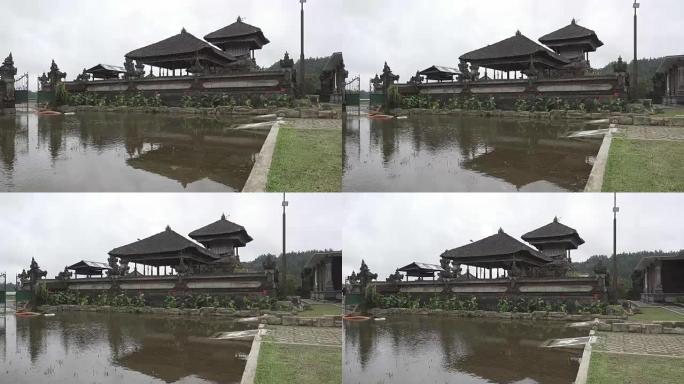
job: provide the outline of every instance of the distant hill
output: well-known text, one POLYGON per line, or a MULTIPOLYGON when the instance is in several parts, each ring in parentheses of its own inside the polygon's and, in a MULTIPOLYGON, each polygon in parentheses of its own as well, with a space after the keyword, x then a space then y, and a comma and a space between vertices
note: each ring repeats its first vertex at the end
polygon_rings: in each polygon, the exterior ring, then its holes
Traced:
MULTIPOLYGON (((631 275, 639 261, 644 257, 663 256, 673 256, 683 252, 644 251, 639 252, 618 254, 617 262, 618 266, 618 272, 621 288, 622 286, 626 292, 632 288, 631 275)), ((612 271, 613 258, 605 255, 596 255, 583 262, 577 263, 573 263, 574 268, 578 273, 585 274, 594 275, 594 268, 601 260, 608 268, 608 272, 612 271)))
MULTIPOLYGON (((320 94, 320 76, 324 68, 330 57, 317 57, 315 58, 311 58, 305 59, 306 83, 306 94, 320 94)), ((268 69, 271 70, 280 69, 280 65, 278 61, 268 69)), ((295 70, 299 69, 300 60, 297 60, 295 64, 295 70)))
MULTIPOLYGON (((653 98, 653 79, 659 66, 663 62, 664 58, 646 58, 638 60, 638 72, 639 94, 646 98, 653 98)), ((597 70, 600 74, 610 74, 614 73, 613 66, 616 62, 614 61, 604 67, 597 70)), ((629 72, 632 73, 632 66, 633 60, 629 62, 629 72)))

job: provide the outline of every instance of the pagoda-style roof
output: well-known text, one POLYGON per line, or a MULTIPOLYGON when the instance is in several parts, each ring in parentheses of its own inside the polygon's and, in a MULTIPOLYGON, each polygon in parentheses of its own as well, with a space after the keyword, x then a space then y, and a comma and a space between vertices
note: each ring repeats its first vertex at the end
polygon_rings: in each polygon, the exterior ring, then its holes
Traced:
POLYGON ((461 73, 458 69, 450 67, 434 65, 424 70, 419 72, 419 74, 425 76, 428 80, 445 81, 449 81, 453 80, 454 76, 460 75, 461 73))
POLYGON ((73 270, 76 275, 91 275, 100 274, 106 270, 111 270, 111 267, 107 263, 96 262, 83 260, 65 268, 68 270, 73 270))
POLYGON ((219 220, 215 222, 194 231, 189 234, 189 237, 200 242, 215 239, 227 239, 225 238, 233 239, 238 241, 239 246, 244 246, 253 240, 253 239, 247 232, 243 226, 237 224, 227 220, 224 213, 219 220))
POLYGON ((155 266, 160 265, 177 265, 181 258, 192 260, 199 263, 210 263, 220 258, 210 251, 187 239, 167 226, 166 230, 144 239, 114 249, 109 252, 109 255, 128 261, 141 263, 155 266))
POLYGON ((568 243, 571 249, 577 249, 578 246, 584 244, 585 242, 579 235, 576 230, 559 222, 557 216, 553 221, 553 222, 523 235, 522 239, 536 246, 545 244, 546 243, 557 243, 559 242, 568 243))
POLYGON ((558 69, 569 63, 569 61, 556 53, 528 38, 518 31, 515 35, 494 44, 472 51, 461 56, 460 60, 476 64, 482 67, 505 71, 521 71, 530 68, 530 64, 533 63, 537 69, 547 68, 558 69))
POLYGON ((104 64, 98 64, 84 72, 91 74, 93 78, 106 79, 113 79, 118 78, 120 74, 125 74, 126 72, 125 68, 117 66, 110 65, 104 64))
POLYGON ((401 268, 397 269, 397 271, 406 273, 407 276, 414 277, 434 277, 435 272, 444 272, 444 270, 441 266, 437 265, 415 262, 412 263, 401 268))
POLYGON ((264 35, 261 29, 243 22, 241 17, 238 17, 236 22, 209 34, 204 37, 204 39, 227 51, 230 47, 243 46, 247 45, 251 49, 260 49, 270 42, 264 35))
POLYGON ((194 36, 183 28, 181 33, 158 42, 138 49, 130 52, 125 57, 145 64, 170 69, 186 69, 192 67, 198 60, 202 66, 210 66, 225 67, 238 60, 228 53, 223 52, 210 44, 194 36))
POLYGON ((540 252, 530 247, 507 234, 501 228, 498 233, 478 241, 444 252, 440 257, 450 259, 459 264, 479 266, 498 267, 506 268, 510 266, 513 261, 534 266, 540 266, 552 261, 540 252))
POLYGON ((553 49, 564 46, 577 45, 584 46, 585 50, 591 52, 604 45, 595 32, 576 23, 574 18, 570 24, 556 31, 550 33, 540 38, 539 41, 543 44, 553 49))

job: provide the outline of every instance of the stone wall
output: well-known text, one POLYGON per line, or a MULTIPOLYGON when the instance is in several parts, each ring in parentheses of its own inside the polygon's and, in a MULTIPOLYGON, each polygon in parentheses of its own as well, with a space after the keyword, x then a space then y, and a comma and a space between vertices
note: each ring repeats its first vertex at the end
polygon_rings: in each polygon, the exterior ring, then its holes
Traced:
POLYGON ((173 292, 178 295, 189 294, 206 294, 223 297, 264 296, 262 295, 275 296, 275 286, 265 273, 244 273, 209 276, 190 276, 181 278, 177 276, 154 276, 133 278, 129 277, 115 278, 92 278, 61 280, 44 280, 48 290, 52 292, 67 291, 77 292, 81 295, 94 297, 102 293, 116 294, 125 293, 134 296, 144 294, 147 301, 156 305, 163 303, 164 298, 173 292))
POLYGON ((539 95, 546 97, 560 97, 568 101, 577 101, 589 98, 600 98, 606 100, 617 98, 623 98, 627 97, 625 85, 620 83, 617 75, 611 76, 590 76, 574 78, 544 79, 532 81, 526 79, 504 80, 481 80, 473 82, 450 82, 417 84, 397 84, 402 96, 419 95, 426 95, 438 100, 447 101, 452 98, 464 96, 475 96, 481 98, 494 97, 501 106, 511 110, 516 100, 521 97, 533 97, 539 95))
POLYGON ((294 96, 294 87, 291 71, 257 71, 240 74, 170 77, 148 77, 140 79, 123 80, 123 79, 66 82, 65 87, 69 93, 81 93, 88 92, 104 96, 111 97, 124 93, 130 94, 141 93, 147 97, 152 97, 159 94, 165 105, 174 106, 180 106, 182 97, 186 95, 192 96, 213 95, 226 95, 236 97, 252 97, 278 95, 285 95, 294 96))
POLYGON ((502 312, 478 310, 474 311, 458 310, 449 311, 443 310, 417 309, 396 308, 386 309, 373 308, 369 311, 372 316, 381 318, 395 316, 415 315, 438 316, 465 318, 487 318, 511 320, 542 321, 586 322, 598 319, 608 323, 613 322, 622 322, 628 318, 625 316, 590 314, 567 314, 563 312, 557 312, 537 311, 529 313, 524 313, 502 312))
POLYGON ((377 282, 373 283, 378 293, 382 295, 404 293, 411 294, 424 299, 443 293, 466 298, 474 296, 478 298, 478 302, 486 308, 493 309, 501 297, 514 298, 539 298, 549 302, 560 302, 568 300, 577 301, 581 303, 590 303, 598 300, 607 301, 606 291, 601 278, 530 279, 520 278, 515 280, 510 279, 488 280, 419 281, 395 283, 377 282))

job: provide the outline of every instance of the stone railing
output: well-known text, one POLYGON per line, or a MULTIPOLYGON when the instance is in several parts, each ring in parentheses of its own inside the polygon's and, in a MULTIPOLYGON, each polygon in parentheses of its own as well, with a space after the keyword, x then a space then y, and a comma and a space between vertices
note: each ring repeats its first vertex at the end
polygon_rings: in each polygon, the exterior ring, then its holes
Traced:
POLYGON ((173 317, 184 316, 201 316, 205 317, 234 319, 238 322, 291 326, 330 327, 342 327, 342 315, 329 315, 313 317, 300 316, 296 312, 261 310, 257 309, 241 310, 226 308, 205 307, 196 309, 166 308, 154 307, 127 307, 84 305, 45 305, 38 308, 41 313, 73 312, 95 312, 161 315, 173 317))
POLYGON ((159 94, 165 105, 179 106, 183 95, 194 95, 263 96, 286 94, 290 96, 294 95, 294 90, 291 71, 256 71, 237 74, 169 77, 149 77, 128 80, 120 79, 88 81, 74 81, 64 83, 68 93, 81 93, 88 92, 111 97, 124 93, 142 93, 147 97, 159 94))

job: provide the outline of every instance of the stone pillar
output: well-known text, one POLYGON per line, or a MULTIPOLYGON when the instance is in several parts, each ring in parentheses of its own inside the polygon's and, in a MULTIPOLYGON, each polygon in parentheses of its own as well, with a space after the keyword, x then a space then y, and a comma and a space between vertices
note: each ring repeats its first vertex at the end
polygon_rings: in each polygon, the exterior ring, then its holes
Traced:
POLYGON ((15 77, 17 70, 14 66, 14 64, 11 52, 8 57, 4 61, 0 67, 0 115, 5 114, 15 114, 15 77))
POLYGON ((326 273, 325 288, 324 286, 325 291, 334 291, 334 286, 332 278, 332 259, 328 259, 325 264, 326 269, 326 273))
POLYGON ((654 301, 659 302, 664 302, 664 297, 662 285, 662 261, 658 260, 655 264, 655 280, 653 289, 654 295, 654 301))

